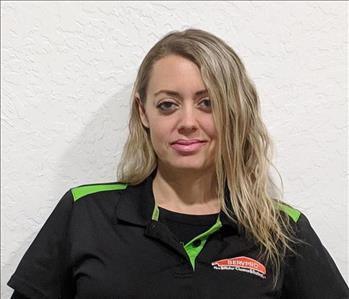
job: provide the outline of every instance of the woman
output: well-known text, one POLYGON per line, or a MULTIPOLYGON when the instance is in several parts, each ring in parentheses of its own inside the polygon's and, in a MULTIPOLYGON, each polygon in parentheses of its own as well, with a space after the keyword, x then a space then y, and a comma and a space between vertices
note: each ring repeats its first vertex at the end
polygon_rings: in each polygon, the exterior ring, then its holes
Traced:
POLYGON ((348 289, 335 264, 313 230, 304 214, 282 202, 278 191, 269 174, 271 163, 271 141, 261 118, 259 101, 255 88, 238 56, 225 42, 210 33, 195 28, 179 32, 171 32, 154 45, 141 63, 132 93, 132 107, 129 125, 130 132, 118 169, 118 183, 110 183, 78 186, 67 191, 26 253, 8 284, 15 289, 13 298, 311 298, 348 298, 348 289))

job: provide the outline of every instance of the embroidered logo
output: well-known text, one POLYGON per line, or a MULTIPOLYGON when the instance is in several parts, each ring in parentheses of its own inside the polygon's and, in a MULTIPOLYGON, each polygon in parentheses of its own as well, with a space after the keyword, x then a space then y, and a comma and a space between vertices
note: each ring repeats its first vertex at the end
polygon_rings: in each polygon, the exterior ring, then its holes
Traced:
POLYGON ((243 256, 238 256, 240 257, 229 258, 216 261, 211 263, 214 269, 219 270, 234 270, 241 271, 253 274, 258 276, 262 278, 266 278, 266 269, 264 265, 257 261, 251 258, 243 256))

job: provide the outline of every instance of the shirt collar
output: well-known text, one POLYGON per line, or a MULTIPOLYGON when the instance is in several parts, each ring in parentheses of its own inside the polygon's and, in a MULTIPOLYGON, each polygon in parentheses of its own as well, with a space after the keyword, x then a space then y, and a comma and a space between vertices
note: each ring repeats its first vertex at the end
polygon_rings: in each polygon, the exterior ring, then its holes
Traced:
POLYGON ((116 215, 117 219, 135 224, 136 225, 146 226, 148 224, 152 221, 152 215, 155 205, 155 201, 152 189, 152 182, 155 175, 154 171, 149 177, 139 184, 135 185, 128 185, 127 189, 126 189, 121 192, 121 196, 116 208, 116 215))
MULTIPOLYGON (((152 183, 156 173, 156 168, 151 175, 138 185, 129 185, 126 189, 121 192, 121 197, 116 209, 116 215, 117 219, 137 225, 145 226, 148 224, 158 216, 158 210, 156 206, 152 187, 152 183)), ((237 222, 232 220, 221 210, 219 217, 223 227, 225 226, 237 229, 237 222)), ((231 204, 229 198, 229 192, 227 187, 225 190, 226 197, 225 195, 226 204, 232 212, 231 204)), ((234 214, 233 217, 235 220, 234 214)))

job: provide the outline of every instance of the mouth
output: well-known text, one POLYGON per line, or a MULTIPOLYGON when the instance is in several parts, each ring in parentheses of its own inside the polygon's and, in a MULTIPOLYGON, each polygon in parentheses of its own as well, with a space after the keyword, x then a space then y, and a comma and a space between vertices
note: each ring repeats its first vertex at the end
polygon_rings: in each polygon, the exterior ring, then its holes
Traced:
POLYGON ((189 145, 197 143, 201 143, 206 142, 206 140, 192 139, 188 140, 184 139, 181 139, 177 140, 171 143, 172 146, 174 144, 189 145))
POLYGON ((178 140, 175 142, 171 143, 171 146, 177 153, 186 155, 195 153, 199 151, 207 142, 208 141, 202 140, 178 140))

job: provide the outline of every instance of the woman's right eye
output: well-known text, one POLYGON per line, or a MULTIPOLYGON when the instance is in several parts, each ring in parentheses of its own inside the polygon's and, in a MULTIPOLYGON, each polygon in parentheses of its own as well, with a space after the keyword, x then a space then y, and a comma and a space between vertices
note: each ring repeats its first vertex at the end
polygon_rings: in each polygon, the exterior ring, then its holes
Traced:
POLYGON ((174 110, 176 105, 175 103, 169 101, 166 101, 159 103, 156 107, 162 111, 166 112, 169 111, 174 110))

